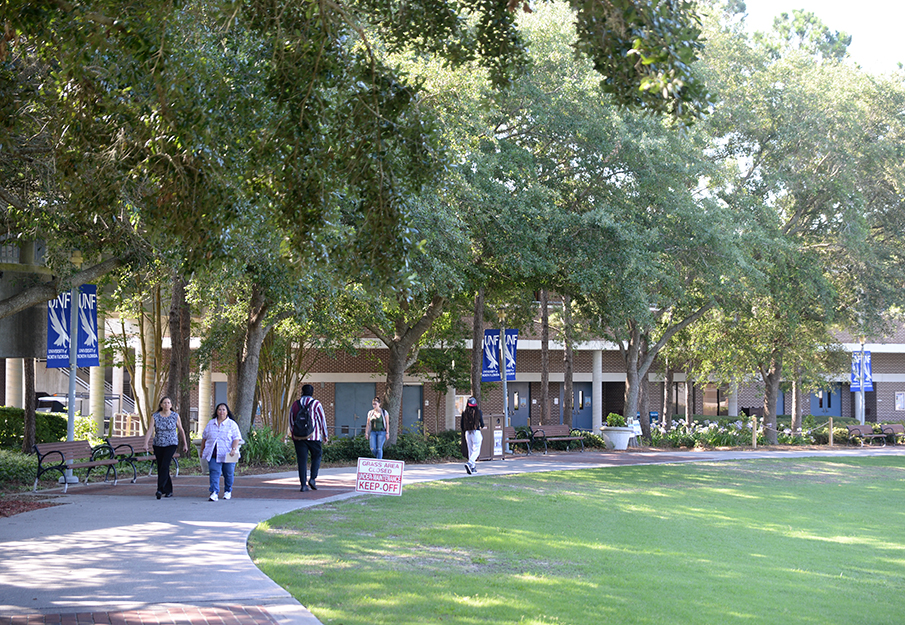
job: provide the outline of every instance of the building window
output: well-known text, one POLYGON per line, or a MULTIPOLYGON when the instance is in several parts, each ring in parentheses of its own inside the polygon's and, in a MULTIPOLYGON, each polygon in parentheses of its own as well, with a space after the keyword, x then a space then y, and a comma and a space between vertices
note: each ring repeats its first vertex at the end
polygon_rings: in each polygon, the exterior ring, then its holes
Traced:
POLYGON ((685 382, 674 382, 674 397, 673 404, 674 406, 673 411, 675 415, 685 415, 685 382))
POLYGON ((725 395, 725 391, 714 385, 707 385, 704 387, 703 408, 703 415, 708 416, 724 416, 728 414, 728 400, 725 395))
POLYGON ((896 392, 895 397, 895 411, 905 411, 905 392, 896 392))
POLYGON ((579 390, 578 395, 578 406, 577 406, 579 410, 583 410, 585 407, 585 397, 584 392, 583 390, 579 390))

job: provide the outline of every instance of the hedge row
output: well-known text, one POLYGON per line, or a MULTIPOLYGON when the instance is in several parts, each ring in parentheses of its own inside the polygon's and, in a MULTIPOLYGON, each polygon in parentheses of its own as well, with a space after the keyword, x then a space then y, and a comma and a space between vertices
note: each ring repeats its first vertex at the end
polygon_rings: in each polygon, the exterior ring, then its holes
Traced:
MULTIPOLYGON (((21 449, 24 436, 24 409, 12 407, 0 407, 0 448, 11 449, 21 449)), ((59 414, 37 412, 36 417, 36 442, 40 443, 65 440, 67 435, 67 418, 59 414)))

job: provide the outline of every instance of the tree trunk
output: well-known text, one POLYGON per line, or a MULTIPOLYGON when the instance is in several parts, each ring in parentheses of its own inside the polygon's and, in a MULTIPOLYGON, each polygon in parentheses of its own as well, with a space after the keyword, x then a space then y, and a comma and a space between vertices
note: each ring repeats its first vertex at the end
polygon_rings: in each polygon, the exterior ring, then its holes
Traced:
POLYGON ((484 309, 484 288, 481 286, 476 295, 475 300, 473 322, 473 342, 471 368, 471 394, 477 399, 479 407, 481 404, 481 388, 483 361, 484 309))
POLYGON ((541 397, 540 424, 551 424, 549 405, 549 325, 548 302, 548 293, 546 289, 542 289, 540 293, 541 321, 542 319, 541 338, 541 397))
POLYGON ((765 385, 764 414, 764 424, 765 434, 768 444, 775 445, 778 440, 776 427, 777 423, 777 403, 781 378, 782 364, 782 355, 775 353, 767 370, 762 370, 762 375, 765 385))
POLYGON ((674 371, 671 366, 667 363, 664 376, 663 413, 662 422, 664 430, 668 432, 672 427, 672 422, 674 414, 674 394, 673 390, 674 384, 674 371))
POLYGON ((25 395, 24 418, 24 435, 22 449, 22 453, 31 454, 33 451, 33 447, 36 442, 36 406, 35 383, 35 358, 26 357, 24 359, 24 389, 25 395))
MULTIPOLYGON (((644 373, 641 369, 642 348, 643 338, 639 327, 633 321, 629 326, 629 338, 627 342, 620 342, 620 351, 625 365, 626 381, 624 396, 624 416, 627 421, 638 416, 640 400, 640 382, 644 373)), ((648 419, 640 419, 643 437, 650 438, 650 427, 648 419)))
POLYGON ((240 430, 243 434, 247 434, 251 428, 254 417, 254 395, 260 359, 261 346, 271 326, 265 326, 264 321, 269 308, 269 303, 263 292, 256 283, 253 287, 246 328, 246 332, 238 362, 237 371, 236 396, 233 408, 240 430))
MULTIPOLYGON (((573 367, 574 361, 572 339, 572 335, 571 298, 566 295, 563 299, 563 324, 564 346, 564 388, 563 411, 563 421, 571 429, 573 425, 574 397, 573 382, 573 367)), ((602 402, 603 397, 598 397, 591 400, 602 402)))
POLYGON ((646 373, 639 377, 639 408, 640 418, 642 422, 642 430, 644 429, 643 425, 646 424, 648 433, 647 436, 650 437, 650 430, 651 426, 650 419, 650 394, 648 374, 646 373))
POLYGON ((401 407, 404 384, 404 375, 407 368, 406 364, 408 348, 397 344, 389 345, 390 354, 387 366, 387 375, 384 402, 384 407, 390 416, 387 437, 387 444, 393 444, 397 441, 401 423, 401 407))
MULTIPOLYGON (((632 386, 646 377, 657 355, 674 335, 701 318, 714 304, 709 303, 702 306, 694 312, 681 320, 666 327, 656 344, 650 345, 648 332, 634 320, 628 321, 628 343, 620 342, 620 352, 626 364, 627 381, 625 396, 625 417, 635 416, 638 410, 639 392, 632 386)), ((641 419, 642 433, 645 438, 650 437, 650 430, 648 418, 641 419)))
POLYGON ((174 410, 179 413, 183 428, 187 436, 190 436, 191 427, 190 399, 191 395, 190 380, 190 340, 191 336, 190 317, 190 308, 186 300, 186 282, 180 274, 174 274, 172 295, 169 316, 169 331, 171 339, 170 362, 167 389, 166 394, 173 399, 174 410))
POLYGON ((387 377, 385 395, 386 409, 389 415, 389 426, 387 434, 387 445, 396 444, 401 422, 401 409, 404 375, 405 371, 417 361, 418 351, 416 347, 423 336, 442 313, 446 300, 440 296, 434 296, 421 317, 409 327, 404 317, 404 312, 400 312, 395 322, 394 335, 390 336, 383 329, 376 326, 368 326, 369 330, 375 334, 389 349, 389 360, 386 364, 387 368, 387 377))

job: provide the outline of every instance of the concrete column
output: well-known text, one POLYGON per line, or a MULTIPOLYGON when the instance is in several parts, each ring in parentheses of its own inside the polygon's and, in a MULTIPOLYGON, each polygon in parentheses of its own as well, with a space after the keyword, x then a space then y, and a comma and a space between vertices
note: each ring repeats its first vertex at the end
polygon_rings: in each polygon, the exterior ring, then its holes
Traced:
POLYGON ((735 417, 739 416, 738 399, 738 384, 732 384, 727 398, 728 400, 728 416, 735 417))
POLYGON ((594 350, 592 354, 592 430, 595 434, 600 435, 600 429, 603 425, 603 391, 602 350, 594 350))
POLYGON ((11 407, 22 408, 24 409, 25 405, 24 371, 24 359, 20 358, 6 358, 6 378, 5 389, 6 405, 11 407))
POLYGON ((448 387, 447 389, 445 401, 445 413, 444 426, 446 430, 452 430, 456 427, 455 423, 456 415, 455 405, 456 393, 455 387, 448 387))
POLYGON ((200 437, 211 417, 213 409, 212 404, 212 374, 210 368, 205 368, 201 370, 199 379, 198 420, 198 436, 200 437))
POLYGON ((100 357, 99 366, 89 368, 89 409, 95 424, 95 434, 101 438, 105 434, 104 430, 105 408, 105 364, 103 351, 105 335, 105 319, 98 314, 97 332, 98 336, 98 348, 100 357))
POLYGON ((121 413, 125 411, 122 399, 124 392, 124 370, 122 366, 114 366, 112 369, 112 394, 118 398, 114 403, 114 410, 121 413))

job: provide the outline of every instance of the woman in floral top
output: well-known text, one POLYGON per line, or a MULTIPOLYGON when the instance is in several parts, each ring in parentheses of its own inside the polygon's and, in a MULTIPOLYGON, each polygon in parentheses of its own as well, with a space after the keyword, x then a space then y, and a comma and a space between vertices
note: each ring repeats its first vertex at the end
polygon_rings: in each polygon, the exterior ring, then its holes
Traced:
POLYGON ((157 499, 164 497, 172 497, 173 493, 172 480, 169 471, 172 459, 179 445, 180 436, 183 442, 183 452, 188 453, 188 441, 182 427, 179 414, 171 410, 172 404, 170 398, 164 397, 159 402, 158 411, 152 415, 150 426, 145 436, 145 451, 149 449, 150 440, 153 435, 153 449, 158 469, 158 483, 156 495, 157 499))

